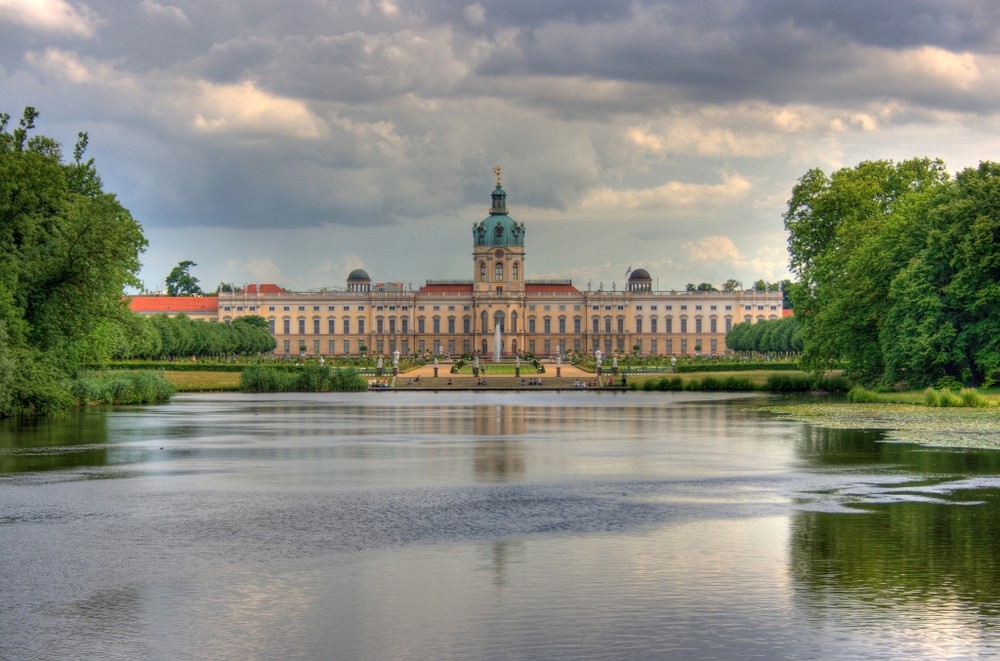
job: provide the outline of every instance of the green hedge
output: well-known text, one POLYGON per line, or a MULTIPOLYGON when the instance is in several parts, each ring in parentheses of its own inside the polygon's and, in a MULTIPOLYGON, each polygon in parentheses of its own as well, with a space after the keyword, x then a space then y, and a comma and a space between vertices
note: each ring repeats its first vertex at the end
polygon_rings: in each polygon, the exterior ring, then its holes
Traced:
POLYGON ((797 362, 757 362, 742 362, 736 361, 714 362, 693 361, 678 363, 675 370, 679 373, 710 372, 751 371, 765 370, 770 371, 796 371, 800 369, 797 362))
POLYGON ((632 390, 656 391, 738 392, 758 391, 763 392, 808 392, 816 390, 830 392, 846 392, 850 386, 845 378, 838 376, 829 376, 818 379, 809 375, 788 375, 778 374, 769 376, 765 384, 757 385, 748 377, 729 376, 722 378, 708 376, 701 378, 693 378, 686 381, 679 376, 665 377, 658 379, 649 379, 639 384, 632 383, 632 390))
POLYGON ((69 390, 77 405, 86 405, 92 403, 111 404, 116 405, 162 403, 168 401, 174 392, 174 388, 160 373, 148 371, 123 371, 116 370, 101 372, 85 372, 68 384, 69 390))
MULTIPOLYGON (((238 363, 194 362, 181 360, 176 362, 170 361, 116 362, 109 365, 110 369, 125 371, 138 370, 161 371, 200 372, 242 372, 252 367, 290 372, 300 370, 308 366, 323 367, 315 363, 299 364, 281 361, 272 361, 261 363, 238 363)), ((91 369, 100 369, 95 366, 91 366, 91 369)), ((369 372, 375 373, 373 367, 369 372)))
MULTIPOLYGON (((198 372, 202 371, 211 372, 241 372, 247 368, 248 364, 180 361, 133 361, 128 362, 112 362, 108 367, 115 370, 122 371, 173 371, 198 372)), ((96 366, 90 366, 91 369, 100 369, 96 366)))
POLYGON ((240 382, 240 390, 244 392, 313 392, 362 391, 367 389, 367 381, 355 368, 337 369, 315 364, 311 364, 295 369, 282 369, 277 366, 252 366, 243 371, 240 382))

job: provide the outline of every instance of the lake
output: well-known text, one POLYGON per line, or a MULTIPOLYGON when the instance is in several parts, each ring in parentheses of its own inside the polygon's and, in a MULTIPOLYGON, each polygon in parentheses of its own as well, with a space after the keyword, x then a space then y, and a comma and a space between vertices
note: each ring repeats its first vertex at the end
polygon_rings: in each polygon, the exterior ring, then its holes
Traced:
POLYGON ((671 659, 955 658, 1000 655, 1000 452, 887 442, 882 432, 819 428, 774 417, 758 409, 768 399, 699 393, 487 392, 179 395, 168 405, 91 410, 28 424, 0 422, 0 659, 671 659))

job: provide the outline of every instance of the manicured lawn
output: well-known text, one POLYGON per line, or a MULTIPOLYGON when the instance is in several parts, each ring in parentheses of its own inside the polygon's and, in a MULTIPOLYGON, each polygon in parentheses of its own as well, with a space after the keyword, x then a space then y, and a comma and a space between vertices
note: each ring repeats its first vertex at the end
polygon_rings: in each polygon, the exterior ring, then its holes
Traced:
POLYGON ((241 372, 185 371, 172 371, 166 370, 163 375, 180 392, 237 390, 241 376, 241 372))

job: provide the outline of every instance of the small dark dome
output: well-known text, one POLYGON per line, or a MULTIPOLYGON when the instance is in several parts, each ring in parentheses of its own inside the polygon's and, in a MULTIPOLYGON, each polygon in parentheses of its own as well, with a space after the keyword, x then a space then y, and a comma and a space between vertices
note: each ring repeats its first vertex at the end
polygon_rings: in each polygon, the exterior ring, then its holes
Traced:
POLYGON ((651 276, 644 268, 639 268, 632 271, 629 277, 629 280, 651 280, 651 276))
POLYGON ((350 273, 348 277, 348 281, 363 280, 370 280, 370 276, 365 270, 361 269, 355 269, 350 273))

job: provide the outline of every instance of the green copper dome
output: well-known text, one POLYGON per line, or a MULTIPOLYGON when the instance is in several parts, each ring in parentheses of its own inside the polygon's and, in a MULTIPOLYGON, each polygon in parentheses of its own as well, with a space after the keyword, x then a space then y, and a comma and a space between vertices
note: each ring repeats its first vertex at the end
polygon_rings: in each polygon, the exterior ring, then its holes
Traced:
POLYGON ((481 222, 473 225, 474 246, 524 246, 525 227, 523 223, 518 223, 508 213, 506 207, 506 194, 498 180, 492 196, 493 201, 489 216, 481 222))

